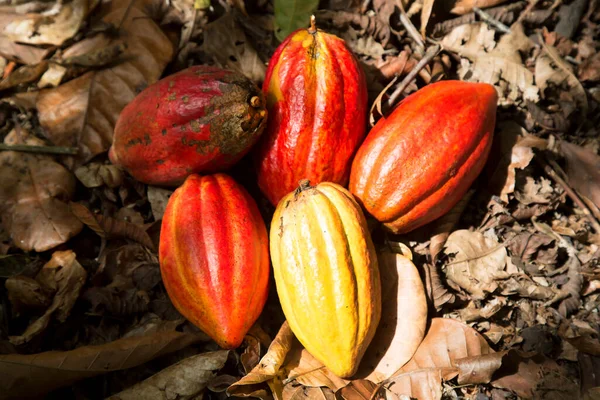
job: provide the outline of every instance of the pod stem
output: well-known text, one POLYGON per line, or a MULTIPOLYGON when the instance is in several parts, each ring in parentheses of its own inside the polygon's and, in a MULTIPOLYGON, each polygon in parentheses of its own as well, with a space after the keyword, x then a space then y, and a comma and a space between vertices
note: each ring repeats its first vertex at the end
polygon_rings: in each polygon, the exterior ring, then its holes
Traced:
POLYGON ((295 194, 296 196, 300 194, 302 192, 306 190, 314 188, 314 187, 310 185, 310 181, 307 179, 303 179, 298 182, 299 187, 296 189, 295 194))
POLYGON ((308 30, 308 31, 310 34, 314 34, 317 32, 316 23, 316 19, 314 15, 311 15, 310 20, 310 26, 308 30))

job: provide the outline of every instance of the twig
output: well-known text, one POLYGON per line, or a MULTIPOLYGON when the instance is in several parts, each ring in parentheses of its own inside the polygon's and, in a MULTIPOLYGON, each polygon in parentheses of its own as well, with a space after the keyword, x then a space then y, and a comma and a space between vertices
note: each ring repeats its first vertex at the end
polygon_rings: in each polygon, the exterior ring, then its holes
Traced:
POLYGON ((424 43, 422 38, 420 34, 414 25, 403 10, 401 10, 400 15, 400 21, 404 26, 407 30, 407 32, 416 43, 420 49, 424 49, 424 43))
POLYGON ((576 203, 586 216, 590 222, 596 233, 600 233, 600 224, 587 205, 583 202, 579 196, 561 176, 557 172, 557 170, 562 172, 562 168, 553 160, 549 159, 544 159, 540 157, 535 157, 537 161, 541 164, 547 174, 564 189, 568 196, 576 203))
POLYGON ((530 0, 528 5, 522 13, 520 14, 515 23, 518 23, 522 21, 533 9, 537 4, 540 1, 538 0, 530 0))
POLYGON ((499 30, 500 31, 505 33, 510 34, 511 32, 510 28, 501 22, 495 19, 494 18, 484 11, 477 7, 473 7, 473 10, 483 21, 499 30))
POLYGON ((9 145, 0 143, 0 151, 14 151, 31 153, 46 154, 59 154, 76 155, 78 152, 78 148, 72 147, 48 146, 24 145, 9 145))
POLYGON ((405 77, 399 85, 395 90, 390 96, 388 100, 388 105, 390 106, 394 104, 399 96, 403 93, 406 88, 413 80, 420 71, 438 54, 441 49, 440 45, 436 44, 428 49, 426 53, 423 57, 417 64, 405 77))

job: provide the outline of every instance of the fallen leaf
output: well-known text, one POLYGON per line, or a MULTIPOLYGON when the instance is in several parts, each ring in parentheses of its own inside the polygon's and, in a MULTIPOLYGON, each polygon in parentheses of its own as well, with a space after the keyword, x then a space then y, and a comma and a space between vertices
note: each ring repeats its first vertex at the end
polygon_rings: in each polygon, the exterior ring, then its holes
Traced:
POLYGON ((34 82, 40 78, 48 68, 49 65, 47 61, 43 61, 38 64, 30 65, 26 65, 22 66, 15 70, 13 72, 0 82, 0 91, 12 88, 22 84, 28 84, 34 82))
POLYGON ((160 356, 171 353, 203 340, 203 336, 169 330, 159 330, 151 334, 124 338, 98 346, 85 346, 67 352, 55 351, 26 355, 16 354, 0 355, 0 390, 3 395, 14 398, 23 398, 43 395, 55 389, 70 385, 78 380, 107 373, 107 372, 135 367, 160 356))
POLYGON ((282 395, 282 400, 332 400, 336 399, 334 392, 330 389, 325 387, 308 387, 301 385, 295 385, 289 384, 284 387, 282 395))
POLYGON ((554 195, 554 188, 552 185, 550 180, 543 177, 542 176, 538 182, 532 176, 526 175, 528 176, 521 176, 525 179, 517 179, 516 184, 516 189, 514 193, 515 198, 522 204, 527 206, 534 204, 549 204, 552 202, 554 195))
POLYGON ((274 20, 276 28, 275 35, 279 41, 283 41, 289 34, 298 29, 303 28, 308 28, 311 15, 318 9, 318 0, 293 1, 281 0, 274 0, 274 20))
POLYGON ((244 33, 239 26, 231 13, 227 13, 220 18, 206 26, 206 31, 203 46, 205 52, 213 57, 221 67, 233 70, 245 75, 254 82, 259 83, 264 80, 266 69, 264 62, 262 61, 244 33))
POLYGON ((378 253, 380 275, 382 284, 382 316, 376 333, 364 355, 357 375, 373 382, 378 383, 388 378, 405 364, 414 354, 424 337, 427 321, 427 301, 422 282, 417 269, 411 261, 402 255, 389 252, 378 253))
POLYGON ((581 194, 593 202, 596 206, 600 208, 600 158, 597 154, 590 150, 561 140, 560 145, 560 151, 567 161, 566 171, 569 184, 581 194))
POLYGON ((6 280, 5 285, 9 300, 16 315, 19 315, 21 311, 25 311, 31 309, 44 309, 51 305, 53 293, 34 279, 20 275, 19 276, 11 277, 6 280))
POLYGON ((429 21, 435 0, 424 0, 423 3, 423 7, 421 10, 421 21, 420 32, 424 39, 426 36, 426 28, 429 21))
POLYGON ((48 68, 43 74, 37 84, 38 88, 55 87, 59 86, 61 82, 67 71, 65 67, 55 63, 49 63, 48 68))
POLYGON ((15 42, 33 44, 40 44, 61 45, 67 40, 73 37, 77 32, 88 14, 99 2, 98 0, 74 0, 70 3, 63 3, 58 14, 47 16, 35 14, 30 15, 27 19, 19 19, 6 25, 0 33, 15 42))
POLYGON ((133 0, 133 4, 129 1, 112 1, 109 13, 101 20, 105 23, 119 26, 123 40, 127 47, 127 56, 126 60, 110 68, 89 72, 56 88, 44 90, 38 95, 37 106, 40 123, 45 130, 47 136, 55 145, 80 147, 80 152, 76 160, 80 164, 107 150, 111 146, 114 127, 120 112, 141 90, 158 80, 173 55, 172 43, 155 22, 150 18, 145 10, 146 0, 133 0))
POLYGON ((453 7, 451 10, 452 13, 460 15, 466 14, 473 11, 473 7, 484 8, 490 7, 501 4, 508 0, 459 0, 453 3, 453 7))
POLYGON ((153 186, 148 186, 147 193, 148 200, 151 206, 153 216, 156 221, 161 220, 163 216, 170 197, 173 192, 173 190, 166 189, 153 186))
POLYGON ((20 63, 32 65, 40 63, 49 53, 51 49, 44 49, 39 47, 20 44, 9 40, 0 40, 0 54, 5 57, 19 62, 20 63))
POLYGON ((455 254, 454 260, 446 265, 446 277, 463 289, 472 294, 474 299, 483 299, 487 293, 494 292, 498 286, 497 280, 507 279, 508 275, 504 270, 506 264, 507 252, 504 246, 478 232, 471 232, 467 230, 457 230, 450 235, 446 243, 446 254, 455 254))
POLYGON ((12 336, 8 339, 15 345, 20 345, 28 342, 46 329, 53 317, 60 322, 64 322, 68 316, 79 295, 87 277, 87 273, 83 267, 76 261, 76 255, 73 251, 58 251, 54 252, 50 261, 40 271, 35 279, 47 288, 51 288, 55 292, 51 305, 42 316, 30 324, 22 335, 18 336, 12 336))
POLYGON ((487 360, 486 356, 494 353, 482 336, 473 329, 457 321, 450 319, 434 318, 423 341, 410 361, 385 382, 384 388, 395 395, 405 395, 422 400, 441 399, 441 381, 451 379, 459 375, 459 382, 472 383, 483 383, 490 374, 476 376, 480 381, 469 378, 470 365, 479 357, 483 360, 487 360), (463 360, 462 364, 457 360, 463 360), (461 366, 466 369, 461 370, 461 366))
POLYGON ((346 386, 340 389, 336 394, 337 397, 346 400, 369 400, 372 398, 373 392, 377 389, 377 385, 369 380, 358 379, 352 381, 346 386))
POLYGON ((74 171, 75 175, 86 187, 90 188, 99 187, 105 185, 111 188, 115 188, 121 186, 124 178, 123 171, 115 165, 96 162, 92 162, 79 167, 74 171))
POLYGON ((91 312, 99 315, 104 314, 123 317, 147 312, 149 307, 150 300, 147 293, 133 288, 129 288, 121 290, 117 287, 93 287, 86 290, 80 298, 91 303, 91 312))
MULTIPOLYGON (((64 243, 81 231, 83 225, 70 211, 66 203, 75 192, 75 179, 70 172, 50 156, 19 152, 5 151, 0 153, 0 185, 0 213, 4 226, 11 236, 14 245, 25 251, 45 251, 64 243)), ((29 137, 27 132, 21 129, 19 139, 16 131, 12 131, 5 139, 6 144, 26 143, 30 145, 44 145, 38 138, 29 137)))
POLYGON ((215 376, 215 372, 223 368, 227 359, 229 351, 225 350, 209 352, 187 358, 161 371, 147 379, 121 392, 111 396, 107 399, 118 400, 139 399, 158 400, 162 400, 166 398, 176 398, 179 400, 185 400, 190 399, 200 394, 206 387, 209 381, 215 376))
POLYGON ((284 380, 284 384, 288 384, 294 380, 306 386, 319 387, 324 386, 334 391, 336 391, 347 385, 350 381, 337 376, 327 369, 321 362, 316 359, 296 340, 286 360, 285 366, 287 378, 284 380))
MULTIPOLYGON (((587 82, 596 82, 600 80, 600 53, 596 53, 591 56, 587 58, 584 62, 579 65, 577 74, 580 81, 587 82)), ((0 53, 2 52, 0 46, 0 53)))

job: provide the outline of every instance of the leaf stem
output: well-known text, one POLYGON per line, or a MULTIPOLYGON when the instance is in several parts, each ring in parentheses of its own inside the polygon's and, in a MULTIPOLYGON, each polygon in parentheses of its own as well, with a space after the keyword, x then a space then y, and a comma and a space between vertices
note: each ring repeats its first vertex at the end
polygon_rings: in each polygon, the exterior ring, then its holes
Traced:
POLYGON ((59 154, 76 155, 78 152, 78 148, 74 147, 48 146, 26 145, 9 145, 0 143, 0 151, 14 151, 31 153, 44 154, 59 154))

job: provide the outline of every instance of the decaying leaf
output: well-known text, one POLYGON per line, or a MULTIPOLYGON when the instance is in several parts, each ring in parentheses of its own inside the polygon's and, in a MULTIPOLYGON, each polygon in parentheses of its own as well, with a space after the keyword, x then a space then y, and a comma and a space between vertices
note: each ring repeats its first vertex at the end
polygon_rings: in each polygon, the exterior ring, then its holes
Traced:
POLYGON ((318 6, 318 0, 293 1, 281 0, 274 0, 274 14, 276 29, 275 34, 279 41, 283 41, 288 35, 297 29, 302 28, 308 28, 310 21, 310 17, 316 10, 318 6))
MULTIPOLYGON (((45 251, 65 242, 79 232, 83 225, 70 211, 66 203, 75 192, 75 178, 70 172, 50 156, 8 151, 0 152, 0 213, 4 226, 10 234, 15 246, 25 251, 45 251)), ((26 143, 32 145, 44 145, 39 139, 32 138, 21 128, 19 138, 16 131, 12 131, 5 139, 6 144, 26 143)))
POLYGON ((140 399, 157 400, 161 400, 174 398, 182 400, 190 399, 200 394, 214 376, 216 371, 220 370, 225 364, 229 351, 223 350, 218 351, 208 352, 187 358, 165 369, 145 380, 121 392, 109 397, 109 399, 116 400, 140 399))
POLYGON ((38 64, 32 65, 25 65, 17 69, 0 82, 0 91, 16 87, 18 85, 31 83, 37 80, 47 70, 49 65, 47 61, 43 61, 38 64))
POLYGON ((54 87, 59 86, 61 82, 67 71, 65 67, 55 63, 49 63, 48 68, 43 74, 40 79, 37 85, 39 88, 54 87))
POLYGON ((301 385, 294 385, 290 384, 285 386, 283 390, 282 397, 285 400, 333 400, 337 398, 334 393, 331 389, 324 387, 308 387, 301 385))
POLYGON ((148 200, 150 203, 153 215, 156 221, 161 220, 164 214, 169 198, 173 192, 173 190, 166 189, 153 186, 148 186, 147 192, 148 200))
POLYGON ((592 201, 596 206, 600 208, 600 157, 590 150, 561 140, 560 145, 560 150, 567 162, 567 166, 566 170, 568 178, 569 184, 578 191, 578 193, 592 201))
POLYGON ((43 309, 48 307, 52 300, 53 293, 50 289, 43 286, 34 279, 20 275, 14 277, 8 278, 5 283, 5 287, 7 291, 8 297, 11 304, 16 315, 20 315, 20 310, 37 309, 43 309))
POLYGON ((472 11, 474 7, 485 8, 490 7, 501 4, 508 0, 459 0, 453 3, 453 7, 451 10, 452 13, 461 15, 468 13, 472 11))
POLYGON ((29 325, 23 334, 19 336, 11 336, 10 340, 12 344, 19 345, 26 343, 45 330, 54 316, 58 321, 64 322, 69 314, 78 297, 87 277, 87 273, 76 259, 76 254, 72 251, 58 251, 53 253, 52 258, 42 269, 35 279, 50 291, 54 292, 54 297, 50 306, 42 316, 29 325))
POLYGON ((124 338, 102 345, 81 347, 67 352, 53 351, 28 355, 14 354, 0 355, 0 389, 0 393, 9 395, 14 398, 23 398, 43 395, 57 388, 69 385, 79 380, 117 370, 131 368, 163 355, 171 353, 204 339, 202 335, 178 332, 173 330, 159 330, 150 334, 124 338))
POLYGON ((367 400, 371 399, 374 392, 377 388, 377 385, 372 382, 368 380, 360 379, 352 380, 348 385, 336 392, 336 395, 340 398, 344 400, 367 400))
POLYGON ((337 376, 327 369, 321 362, 316 359, 305 349, 296 340, 295 343, 288 355, 285 365, 287 372, 287 379, 284 380, 284 384, 290 384, 294 380, 306 386, 317 387, 325 386, 334 391, 336 391, 347 385, 350 381, 337 376))
POLYGON ((203 46, 205 51, 215 59, 220 66, 236 71, 243 74, 255 82, 259 83, 264 80, 266 69, 264 62, 260 59, 256 51, 252 46, 244 33, 238 25, 232 14, 228 13, 206 26, 206 32, 203 46))
POLYGON ((378 383, 388 378, 405 364, 411 358, 423 339, 427 321, 427 301, 422 282, 417 269, 413 263, 402 255, 389 252, 379 253, 379 266, 382 285, 382 316, 376 333, 361 362, 357 376, 364 376, 373 383, 378 383))
POLYGON ((110 68, 89 72, 56 88, 42 91, 37 100, 37 106, 40 123, 44 128, 47 136, 54 144, 64 146, 75 146, 81 148, 76 161, 82 163, 107 150, 112 142, 114 126, 121 110, 143 89, 158 80, 164 68, 173 56, 173 47, 171 42, 159 27, 146 13, 145 0, 133 0, 132 5, 130 1, 112 1, 109 13, 102 18, 104 23, 120 26, 122 40, 127 46, 127 55, 126 60, 110 68))
POLYGON ((111 188, 119 187, 122 183, 124 178, 122 170, 116 166, 110 164, 106 164, 98 162, 92 162, 77 168, 74 172, 76 176, 86 187, 90 188, 99 187, 105 185, 111 188))

